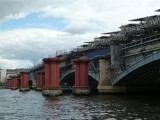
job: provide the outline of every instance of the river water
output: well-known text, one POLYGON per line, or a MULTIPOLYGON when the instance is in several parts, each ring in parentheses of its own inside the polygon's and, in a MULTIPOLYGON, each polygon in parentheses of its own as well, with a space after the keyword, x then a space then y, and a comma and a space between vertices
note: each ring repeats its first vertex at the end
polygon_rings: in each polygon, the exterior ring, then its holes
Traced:
POLYGON ((28 92, 19 92, 19 90, 0 89, 0 120, 76 120, 74 119, 81 120, 134 120, 156 120, 160 119, 160 96, 130 95, 96 95, 98 94, 87 96, 75 96, 71 94, 64 94, 63 96, 53 97, 46 97, 42 96, 41 92, 36 91, 32 90, 28 92))

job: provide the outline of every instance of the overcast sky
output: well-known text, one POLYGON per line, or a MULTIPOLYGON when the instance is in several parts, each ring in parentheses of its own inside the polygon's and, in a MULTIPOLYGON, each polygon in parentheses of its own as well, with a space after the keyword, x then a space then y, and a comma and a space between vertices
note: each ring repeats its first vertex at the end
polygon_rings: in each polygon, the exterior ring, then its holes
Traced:
POLYGON ((128 20, 136 18, 158 14, 160 13, 153 12, 157 9, 160 9, 160 0, 26 0, 0 0, 0 66, 2 69, 11 68, 19 68, 30 67, 37 64, 41 62, 42 58, 47 57, 50 55, 54 55, 56 51, 62 50, 66 50, 68 51, 82 44, 86 41, 92 41, 96 37, 101 36, 101 33, 115 31, 119 30, 118 27, 124 24, 129 23, 128 20))

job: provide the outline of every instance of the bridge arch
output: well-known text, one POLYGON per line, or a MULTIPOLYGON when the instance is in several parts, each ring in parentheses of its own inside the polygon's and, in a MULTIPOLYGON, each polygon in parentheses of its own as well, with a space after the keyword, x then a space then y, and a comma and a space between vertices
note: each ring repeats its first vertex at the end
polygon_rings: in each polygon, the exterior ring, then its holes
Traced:
MULTIPOLYGON (((73 86, 75 83, 75 70, 73 69, 69 70, 68 70, 63 73, 60 78, 60 83, 63 87, 64 83, 66 83, 70 86, 73 86)), ((99 75, 98 74, 93 72, 94 71, 88 71, 88 75, 89 79, 88 78, 89 82, 89 86, 92 88, 97 88, 99 81, 99 75)))
POLYGON ((112 81, 112 85, 117 85, 134 86, 155 86, 160 85, 160 52, 158 52, 156 53, 146 57, 140 61, 127 68, 126 70, 121 73, 115 78, 112 81))

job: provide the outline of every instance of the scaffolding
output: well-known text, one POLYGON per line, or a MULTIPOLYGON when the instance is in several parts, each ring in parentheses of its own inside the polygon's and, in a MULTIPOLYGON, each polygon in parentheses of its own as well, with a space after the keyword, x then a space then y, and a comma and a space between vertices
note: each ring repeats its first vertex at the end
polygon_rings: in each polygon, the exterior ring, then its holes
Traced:
MULTIPOLYGON (((94 58, 94 57, 107 55, 110 59, 111 64, 115 62, 112 62, 112 56, 116 61, 116 56, 119 52, 123 52, 124 53, 120 56, 123 58, 123 62, 116 64, 117 68, 120 68, 125 65, 126 68, 131 65, 151 54, 155 52, 160 51, 160 15, 152 15, 154 16, 149 16, 130 20, 128 21, 135 22, 137 23, 132 23, 125 25, 120 26, 120 31, 116 31, 112 32, 102 33, 103 35, 99 37, 95 37, 93 41, 86 42, 85 41, 83 45, 78 46, 69 52, 65 51, 67 50, 62 50, 56 51, 56 56, 54 57, 65 57, 67 62, 67 64, 71 64, 72 59, 74 59, 80 57, 87 57, 94 58), (113 52, 111 58, 111 49, 117 51, 117 53, 113 52), (113 53, 115 53, 116 54, 114 57, 113 53)), ((159 8, 156 12, 160 12, 159 8)))

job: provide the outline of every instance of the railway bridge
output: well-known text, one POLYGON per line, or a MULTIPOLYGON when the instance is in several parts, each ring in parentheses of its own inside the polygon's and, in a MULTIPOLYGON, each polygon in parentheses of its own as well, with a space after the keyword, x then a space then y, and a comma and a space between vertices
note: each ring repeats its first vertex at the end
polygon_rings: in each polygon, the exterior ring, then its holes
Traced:
MULTIPOLYGON (((89 94, 91 90, 96 88, 101 93, 122 93, 130 91, 160 91, 159 87, 160 87, 160 15, 155 15, 129 20, 137 23, 132 23, 125 25, 120 26, 120 31, 116 31, 104 33, 102 36, 94 38, 94 41, 86 42, 82 45, 77 47, 70 51, 56 51, 56 55, 51 57, 42 59, 42 63, 29 69, 28 73, 22 72, 19 79, 20 79, 21 83, 20 85, 22 89, 20 90, 25 90, 24 87, 27 87, 28 82, 26 80, 30 79, 32 82, 32 88, 37 88, 37 90, 42 90, 42 94, 47 95, 62 95, 62 89, 66 87, 72 88, 72 92, 75 94, 89 94)), ((14 77, 9 79, 8 81, 9 86, 13 87, 12 83, 16 89, 17 82, 9 82, 10 81, 14 81, 17 79, 14 77)), ((25 89, 28 90, 28 88, 25 89)))

